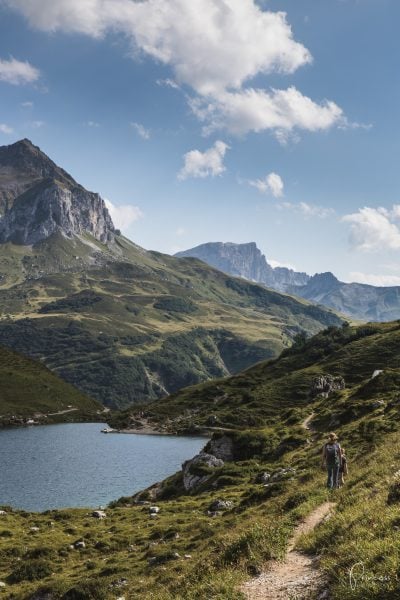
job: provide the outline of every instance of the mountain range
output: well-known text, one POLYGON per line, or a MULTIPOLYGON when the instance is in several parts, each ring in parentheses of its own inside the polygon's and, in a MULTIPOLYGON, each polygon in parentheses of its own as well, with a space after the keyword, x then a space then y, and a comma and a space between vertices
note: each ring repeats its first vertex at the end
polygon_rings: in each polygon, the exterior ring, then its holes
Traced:
POLYGON ((201 245, 191 249, 179 252, 174 256, 181 257, 195 257, 229 274, 262 284, 269 288, 309 300, 314 303, 322 305, 357 320, 382 322, 400 319, 400 287, 376 287, 371 285, 355 283, 345 283, 338 280, 332 273, 328 272, 311 276, 305 273, 282 267, 272 267, 254 242, 242 244, 214 242, 201 245))
POLYGON ((64 379, 107 406, 118 408, 164 396, 185 386, 235 373, 261 360, 277 356, 300 333, 312 334, 329 325, 338 325, 343 321, 333 312, 225 274, 200 261, 176 258, 145 250, 121 235, 115 228, 101 196, 85 189, 27 139, 0 149, 0 193, 2 216, 0 223, 0 344, 39 360, 64 379))

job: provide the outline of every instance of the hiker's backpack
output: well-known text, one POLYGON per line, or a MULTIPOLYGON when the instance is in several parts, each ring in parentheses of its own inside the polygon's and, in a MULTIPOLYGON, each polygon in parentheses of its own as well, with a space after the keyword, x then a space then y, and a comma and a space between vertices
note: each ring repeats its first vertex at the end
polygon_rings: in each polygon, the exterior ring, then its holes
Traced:
POLYGON ((332 444, 328 443, 325 446, 325 452, 327 465, 333 466, 334 465, 339 465, 340 461, 340 455, 339 457, 340 450, 340 446, 336 443, 332 444))

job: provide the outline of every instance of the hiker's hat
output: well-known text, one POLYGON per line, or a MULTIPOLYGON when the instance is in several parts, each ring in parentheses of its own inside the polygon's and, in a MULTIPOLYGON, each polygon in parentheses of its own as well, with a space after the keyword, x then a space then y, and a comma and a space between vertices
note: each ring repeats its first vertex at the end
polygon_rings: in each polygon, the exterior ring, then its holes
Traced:
POLYGON ((328 436, 330 440, 335 441, 338 439, 337 435, 333 432, 329 433, 329 436, 328 436))

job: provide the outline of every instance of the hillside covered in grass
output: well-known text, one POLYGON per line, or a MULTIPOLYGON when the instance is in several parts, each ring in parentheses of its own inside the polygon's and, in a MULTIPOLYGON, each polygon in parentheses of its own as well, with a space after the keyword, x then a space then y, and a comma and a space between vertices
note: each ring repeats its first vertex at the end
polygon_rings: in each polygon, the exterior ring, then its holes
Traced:
POLYGON ((282 558, 295 525, 316 507, 329 500, 336 504, 332 517, 297 543, 304 551, 319 556, 325 592, 333 600, 386 600, 398 597, 400 498, 400 394, 400 324, 395 323, 357 328, 330 329, 284 353, 279 359, 258 366, 238 376, 218 383, 220 392, 233 402, 218 406, 207 385, 190 389, 150 407, 153 418, 165 423, 168 401, 176 422, 198 406, 197 421, 200 425, 211 411, 222 423, 205 449, 209 455, 225 457, 213 465, 194 461, 186 464, 184 470, 133 498, 123 498, 107 507, 105 519, 95 519, 89 510, 48 511, 40 516, 6 508, 0 519, 0 578, 10 596, 18 600, 45 597, 49 600, 139 598, 149 600, 242 599, 241 583, 268 567, 268 560, 282 558), (349 475, 344 488, 330 492, 325 489, 325 474, 321 469, 321 447, 329 430, 335 429, 348 455, 349 475), (151 517, 150 506, 158 506, 158 515, 151 517), (242 417, 234 423, 231 415, 236 412, 242 417), (253 412, 255 424, 248 423, 253 412), (383 371, 372 378, 374 370, 383 371))
POLYGON ((16 425, 29 419, 42 423, 65 421, 99 420, 99 414, 103 412, 102 406, 61 379, 50 371, 42 364, 0 346, 0 425, 16 425))
POLYGON ((226 275, 194 259, 178 259, 141 249, 118 235, 109 247, 90 237, 67 239, 58 233, 33 247, 0 243, 0 343, 38 359, 43 359, 46 365, 67 381, 108 406, 120 409, 135 402, 153 400, 195 383, 235 373, 257 362, 278 355, 300 332, 315 333, 326 326, 342 322, 334 313, 226 275))

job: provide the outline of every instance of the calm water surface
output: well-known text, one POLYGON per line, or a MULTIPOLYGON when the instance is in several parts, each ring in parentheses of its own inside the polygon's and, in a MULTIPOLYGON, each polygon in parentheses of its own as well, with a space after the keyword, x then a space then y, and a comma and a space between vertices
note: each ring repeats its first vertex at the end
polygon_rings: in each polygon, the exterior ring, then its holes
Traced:
POLYGON ((184 461, 195 455, 206 443, 205 438, 116 434, 100 434, 104 424, 69 424, 6 430, 0 431, 0 504, 35 511, 41 511, 51 508, 74 507, 98 507, 122 496, 130 495, 176 472, 184 461))

